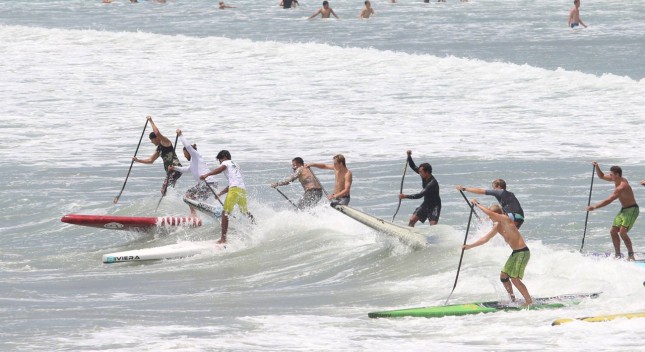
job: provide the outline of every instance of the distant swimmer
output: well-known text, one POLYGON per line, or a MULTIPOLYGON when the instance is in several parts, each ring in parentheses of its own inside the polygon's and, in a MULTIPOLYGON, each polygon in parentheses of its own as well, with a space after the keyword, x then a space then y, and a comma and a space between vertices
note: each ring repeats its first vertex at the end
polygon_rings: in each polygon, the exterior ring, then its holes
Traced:
MULTIPOLYGON (((196 200, 207 200, 211 194, 211 189, 217 186, 214 176, 209 177, 205 181, 201 181, 200 176, 210 171, 207 166, 201 154, 197 150, 196 144, 191 145, 185 137, 180 129, 177 129, 177 134, 184 146, 183 153, 186 159, 190 162, 190 166, 170 166, 169 169, 171 172, 176 171, 183 173, 190 172, 197 183, 185 192, 185 198, 196 200)), ((190 205, 189 205, 191 216, 196 218, 196 210, 190 205)))
POLYGON ((581 20, 579 10, 580 4, 580 0, 574 0, 574 7, 570 10, 570 14, 568 20, 568 24, 571 29, 578 27, 580 24, 586 28, 587 28, 587 25, 581 20))
POLYGON ((154 153, 148 159, 140 159, 135 156, 133 159, 136 162, 147 164, 151 164, 155 162, 155 160, 161 156, 168 178, 167 176, 161 188, 161 192, 164 196, 168 185, 174 187, 176 182, 182 175, 180 171, 170 171, 169 166, 182 166, 174 150, 173 144, 167 137, 163 136, 152 120, 151 116, 146 117, 154 130, 149 135, 150 142, 157 147, 154 153))
POLYGON ((500 280, 507 291, 512 301, 515 301, 512 285, 514 285, 525 299, 524 307, 528 306, 532 303, 532 299, 526 287, 522 281, 526 267, 530 258, 530 251, 518 229, 510 218, 503 214, 502 208, 497 203, 488 208, 481 205, 475 198, 472 201, 473 206, 477 207, 487 215, 494 223, 492 229, 485 235, 476 241, 470 244, 463 245, 462 249, 467 250, 481 245, 487 242, 498 233, 502 235, 507 244, 511 247, 512 253, 503 268, 500 275, 500 280))
POLYGON ((422 191, 413 195, 406 195, 402 193, 399 194, 399 199, 415 199, 424 198, 423 202, 420 206, 416 208, 409 220, 408 226, 413 227, 419 220, 423 223, 428 219, 430 225, 436 225, 439 219, 441 210, 441 200, 439 192, 439 184, 432 174, 432 166, 428 163, 423 163, 417 167, 411 157, 412 151, 408 149, 407 153, 408 159, 408 164, 412 170, 419 174, 422 180, 422 191))
POLYGON ((322 18, 330 18, 330 14, 331 15, 338 19, 338 17, 335 13, 332 8, 331 9, 327 0, 324 0, 322 4, 322 8, 321 8, 308 18, 308 19, 312 19, 316 17, 316 16, 320 14, 322 18))
POLYGON ((299 6, 299 2, 296 0, 282 0, 279 5, 279 6, 284 8, 285 9, 292 8, 292 7, 294 8, 298 6, 299 6))
POLYGON ((367 19, 368 18, 372 15, 375 15, 375 11, 374 10, 371 6, 371 4, 369 0, 366 0, 364 3, 365 6, 364 7, 359 14, 359 18, 367 19))
POLYGON ((297 157, 292 160, 292 168, 294 173, 285 179, 281 181, 271 184, 271 187, 275 188, 279 186, 287 185, 298 179, 305 191, 301 199, 296 204, 297 208, 301 210, 315 206, 319 202, 322 197, 322 187, 310 169, 304 166, 303 158, 297 157))
POLYGON ((232 6, 226 5, 224 1, 220 1, 219 4, 219 9, 234 8, 236 7, 232 6))
POLYGON ((500 204, 505 214, 514 221, 514 223, 519 229, 524 222, 524 212, 518 200, 513 193, 506 190, 506 182, 502 179, 497 179, 492 182, 492 189, 476 188, 467 188, 457 184, 456 189, 463 191, 484 195, 494 196, 500 204))
POLYGON ((206 180, 209 176, 216 175, 223 172, 228 180, 228 186, 223 190, 217 194, 218 197, 226 193, 227 195, 223 205, 223 211, 221 221, 221 238, 217 243, 227 243, 227 233, 229 220, 229 216, 233 211, 236 204, 241 212, 247 216, 254 223, 254 216, 248 211, 247 204, 247 195, 241 170, 237 164, 231 160, 231 155, 229 151, 225 150, 221 150, 216 157, 220 163, 219 167, 201 176, 200 180, 206 180))
POLYGON ((342 154, 338 154, 333 157, 333 164, 323 164, 321 163, 305 164, 305 167, 314 167, 324 169, 335 170, 335 182, 333 194, 327 196, 328 199, 332 201, 330 205, 332 206, 339 205, 348 205, 351 199, 350 192, 353 179, 352 173, 346 166, 346 162, 345 158, 342 154))
POLYGON ((631 239, 628 235, 628 231, 632 228, 639 214, 639 207, 635 199, 633 191, 626 178, 622 177, 622 169, 618 166, 611 166, 609 175, 605 175, 596 161, 591 164, 593 164, 597 175, 600 179, 615 183, 615 188, 611 195, 606 199, 596 204, 587 207, 587 211, 592 211, 607 205, 618 199, 621 204, 621 209, 615 217, 611 228, 610 233, 615 251, 615 258, 621 258, 620 241, 622 239, 628 251, 628 260, 635 260, 631 239))

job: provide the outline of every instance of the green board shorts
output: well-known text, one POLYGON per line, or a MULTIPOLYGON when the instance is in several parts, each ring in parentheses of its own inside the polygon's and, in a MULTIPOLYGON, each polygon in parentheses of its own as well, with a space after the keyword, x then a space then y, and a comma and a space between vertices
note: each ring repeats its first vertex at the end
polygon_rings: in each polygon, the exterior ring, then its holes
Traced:
POLYGON ((514 250, 508 259, 502 270, 502 272, 507 274, 509 277, 523 279, 525 269, 529 261, 530 257, 530 252, 527 246, 523 248, 518 250, 514 250))
POLYGON ((632 228, 639 214, 639 208, 637 204, 626 208, 621 208, 621 209, 614 219, 612 226, 617 227, 625 227, 628 231, 632 228))

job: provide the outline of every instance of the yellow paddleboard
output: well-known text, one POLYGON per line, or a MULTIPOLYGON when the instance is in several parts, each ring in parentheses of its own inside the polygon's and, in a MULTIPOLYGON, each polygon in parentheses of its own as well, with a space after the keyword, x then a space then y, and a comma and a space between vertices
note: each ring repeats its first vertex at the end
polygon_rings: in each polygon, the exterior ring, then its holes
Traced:
POLYGON ((580 321, 593 322, 604 322, 609 321, 620 318, 632 319, 633 318, 645 318, 645 312, 637 312, 635 313, 629 313, 609 315, 603 315, 591 317, 575 318, 576 319, 570 318, 566 318, 554 320, 551 325, 560 325, 578 320, 580 321))

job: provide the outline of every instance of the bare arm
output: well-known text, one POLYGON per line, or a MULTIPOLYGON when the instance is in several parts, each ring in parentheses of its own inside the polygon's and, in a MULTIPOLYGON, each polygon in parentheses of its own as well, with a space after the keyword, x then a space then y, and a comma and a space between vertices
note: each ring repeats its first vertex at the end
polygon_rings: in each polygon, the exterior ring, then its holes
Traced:
POLYGON ((498 224, 495 224, 491 230, 485 235, 478 240, 470 244, 462 245, 462 249, 470 249, 481 245, 487 242, 498 233, 498 224))
POLYGON ((592 162, 596 170, 596 173, 599 178, 607 181, 611 181, 611 177, 607 175, 604 174, 600 168, 599 164, 596 161, 592 162))
POLYGON ((133 160, 140 163, 147 164, 152 164, 159 156, 159 152, 157 151, 155 151, 149 158, 145 159, 140 159, 136 157, 133 157, 133 160))
POLYGON ((317 11, 312 15, 307 19, 312 19, 314 18, 321 13, 322 10, 320 9, 317 11))
POLYGON ((594 205, 591 205, 587 207, 587 211, 592 211, 599 208, 603 207, 611 203, 615 200, 619 198, 620 193, 627 187, 627 183, 621 183, 608 198, 594 205))
MULTIPOLYGON (((200 176, 201 181, 202 180, 205 180, 207 177, 218 174, 222 172, 226 169, 226 165, 222 165, 217 168, 205 174, 200 176)), ((228 190, 228 187, 227 188, 228 190)))
POLYGON ((348 196, 350 193, 351 186, 353 178, 351 171, 348 171, 345 176, 344 179, 344 189, 337 193, 330 196, 333 198, 340 198, 348 196))
POLYGON ((476 207, 477 207, 490 217, 493 222, 511 221, 510 220, 510 219, 507 215, 494 212, 487 207, 481 205, 477 199, 474 199, 470 202, 476 207))
POLYGON ((160 140, 161 145, 166 146, 164 147, 172 146, 172 143, 168 138, 161 134, 161 133, 156 125, 153 121, 151 117, 152 116, 147 116, 147 118, 151 125, 155 134, 160 140))
POLYGON ((314 167, 322 169, 327 169, 334 170, 334 166, 330 164, 316 163, 313 163, 309 164, 305 164, 305 167, 312 168, 310 167, 314 167))
POLYGON ((482 188, 470 188, 464 187, 460 185, 457 185, 456 188, 458 190, 474 193, 482 195, 486 195, 485 194, 486 189, 482 188))
POLYGON ((331 14, 337 19, 339 19, 339 18, 335 13, 333 10, 334 9, 330 9, 331 14))

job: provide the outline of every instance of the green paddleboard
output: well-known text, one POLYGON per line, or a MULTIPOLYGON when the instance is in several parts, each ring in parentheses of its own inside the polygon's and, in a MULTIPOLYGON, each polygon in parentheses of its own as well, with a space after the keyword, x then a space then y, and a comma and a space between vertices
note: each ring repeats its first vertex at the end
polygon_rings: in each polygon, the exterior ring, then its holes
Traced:
MULTIPOLYGON (((522 307, 515 303, 495 301, 479 302, 441 306, 413 308, 368 313, 369 318, 400 317, 424 317, 428 318, 435 317, 454 316, 469 315, 483 313, 489 313, 503 311, 518 311, 528 308, 522 307)), ((528 309, 530 310, 561 308, 569 304, 574 304, 578 303, 585 298, 596 298, 601 293, 591 293, 589 294, 583 294, 565 295, 543 298, 534 298, 534 302, 528 309)))

